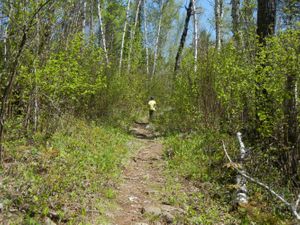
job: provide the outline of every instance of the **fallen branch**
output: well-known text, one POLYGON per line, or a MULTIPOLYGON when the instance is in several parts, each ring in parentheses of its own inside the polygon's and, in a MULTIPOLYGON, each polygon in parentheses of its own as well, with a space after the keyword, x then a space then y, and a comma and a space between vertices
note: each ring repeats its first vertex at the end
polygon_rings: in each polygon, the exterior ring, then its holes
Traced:
POLYGON ((299 193, 298 198, 295 204, 290 203, 281 196, 278 194, 267 185, 261 182, 256 179, 251 177, 239 169, 236 163, 233 162, 226 149, 226 147, 224 141, 222 141, 223 147, 223 149, 227 158, 231 164, 234 169, 242 176, 261 187, 265 189, 274 196, 286 205, 291 211, 295 217, 296 219, 300 221, 300 214, 297 210, 300 203, 300 195, 299 193))
MULTIPOLYGON (((239 173, 236 178, 237 186, 239 187, 237 191, 236 201, 240 204, 247 204, 248 202, 248 193, 246 183, 247 183, 245 177, 241 176, 239 173)), ((239 161, 240 165, 241 165, 240 170, 242 173, 245 173, 245 171, 242 165, 246 157, 246 149, 244 144, 242 141, 242 136, 240 132, 239 133, 238 131, 237 136, 240 146, 240 157, 239 161)))

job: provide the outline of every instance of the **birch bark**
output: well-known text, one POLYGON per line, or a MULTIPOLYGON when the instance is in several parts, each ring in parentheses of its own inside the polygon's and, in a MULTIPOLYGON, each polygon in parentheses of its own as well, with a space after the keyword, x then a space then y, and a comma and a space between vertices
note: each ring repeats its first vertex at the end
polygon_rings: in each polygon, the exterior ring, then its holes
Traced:
MULTIPOLYGON (((238 174, 236 179, 237 181, 237 186, 239 187, 237 191, 237 195, 236 199, 239 204, 247 204, 248 202, 247 189, 245 176, 244 178, 242 175, 238 174)), ((242 141, 242 134, 239 132, 238 131, 237 136, 240 146, 240 164, 242 165, 246 157, 246 149, 244 144, 242 141)), ((239 170, 243 173, 246 173, 244 169, 239 170)))
POLYGON ((164 5, 163 0, 161 0, 160 3, 161 3, 160 8, 160 14, 158 28, 155 44, 154 57, 152 72, 152 77, 154 76, 156 69, 157 57, 158 53, 158 49, 160 37, 161 27, 163 15, 163 11, 164 5))
POLYGON ((125 19, 123 32, 122 37, 121 48, 120 52, 119 67, 119 74, 121 74, 122 65, 123 55, 125 40, 126 33, 127 29, 127 25, 128 21, 129 13, 130 8, 131 0, 128 0, 126 12, 126 17, 125 19))
POLYGON ((143 9, 144 15, 144 30, 145 40, 146 56, 146 67, 147 75, 149 75, 149 56, 148 41, 148 37, 147 20, 147 9, 146 11, 147 0, 144 0, 144 5, 143 9))
POLYGON ((194 71, 196 74, 197 70, 197 66, 198 52, 198 21, 196 11, 196 1, 194 0, 192 0, 193 8, 192 6, 193 10, 194 27, 194 35, 193 33, 194 37, 194 71))
POLYGON ((140 7, 142 0, 138 0, 138 1, 135 17, 135 21, 134 26, 132 32, 131 30, 130 45, 128 59, 128 73, 130 72, 131 64, 131 57, 133 45, 134 40, 136 31, 137 23, 138 23, 138 19, 139 15, 140 7))
POLYGON ((105 34, 104 29, 102 18, 101 9, 101 3, 100 1, 102 0, 97 0, 97 8, 99 24, 101 34, 101 38, 103 47, 104 55, 105 53, 106 63, 109 64, 109 60, 108 55, 106 44, 106 38, 105 34))
POLYGON ((223 0, 215 0, 215 8, 214 6, 215 14, 215 20, 216 38, 216 49, 219 50, 221 49, 221 40, 222 30, 221 32, 222 26, 223 8, 223 0))
POLYGON ((93 37, 94 33, 94 6, 92 3, 90 6, 90 26, 89 31, 90 29, 90 35, 92 35, 93 37))
MULTIPOLYGON (((34 62, 34 66, 33 64, 34 70, 35 81, 34 86, 34 129, 35 133, 37 131, 38 123, 38 115, 39 111, 38 98, 38 88, 37 81, 36 64, 38 63, 34 62)), ((39 57, 40 38, 40 21, 38 15, 36 17, 37 22, 36 25, 37 34, 36 49, 36 57, 39 57)))
POLYGON ((83 0, 83 13, 82 28, 82 33, 85 34, 86 22, 86 8, 87 4, 86 0, 83 0))
MULTIPOLYGON (((8 49, 7 43, 8 33, 8 29, 12 15, 12 12, 13 8, 11 4, 11 1, 8 1, 9 7, 9 12, 6 27, 5 25, 4 36, 3 40, 4 44, 4 61, 6 65, 7 61, 7 57, 8 51, 7 49, 8 49)), ((0 77, 1 79, 1 74, 0 77)))

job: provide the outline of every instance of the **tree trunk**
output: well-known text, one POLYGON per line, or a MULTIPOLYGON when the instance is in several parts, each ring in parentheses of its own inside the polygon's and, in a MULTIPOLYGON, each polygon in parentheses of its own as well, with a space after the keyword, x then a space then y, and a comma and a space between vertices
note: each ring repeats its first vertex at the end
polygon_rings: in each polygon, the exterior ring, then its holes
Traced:
POLYGON ((82 33, 85 34, 86 32, 85 33, 86 23, 86 12, 87 4, 86 0, 83 0, 83 13, 82 28, 82 33))
POLYGON ((98 17, 100 30, 102 43, 105 56, 106 60, 106 63, 109 64, 109 60, 108 55, 106 44, 106 38, 104 30, 103 22, 102 22, 101 5, 101 0, 97 0, 97 5, 98 17))
MULTIPOLYGON (((9 8, 9 12, 7 20, 7 25, 5 26, 3 39, 4 45, 4 57, 5 67, 7 66, 8 50, 7 42, 8 34, 8 27, 9 27, 12 14, 13 6, 12 8, 11 1, 8 1, 9 8)), ((0 75, 0 80, 1 78, 1 73, 0 75)))
POLYGON ((158 51, 160 37, 161 27, 163 15, 163 11, 164 5, 163 0, 161 0, 160 3, 161 3, 160 10, 160 14, 158 28, 156 39, 154 53, 154 59, 152 71, 152 77, 153 77, 156 71, 156 67, 158 51))
POLYGON ((239 34, 240 28, 240 0, 231 0, 232 9, 231 13, 232 19, 232 28, 233 36, 236 46, 239 46, 240 40, 240 32, 239 34))
POLYGON ((216 38, 216 49, 219 50, 221 49, 222 41, 221 42, 222 36, 222 26, 223 8, 223 0, 215 0, 215 4, 214 8, 215 14, 215 20, 216 38))
MULTIPOLYGON (((37 130, 38 124, 38 115, 39 111, 38 100, 38 85, 37 83, 36 62, 34 62, 33 65, 35 79, 34 84, 34 132, 38 131, 37 130)), ((36 57, 40 58, 40 54, 39 56, 40 51, 40 49, 39 51, 41 39, 40 34, 40 20, 37 14, 36 19, 36 32, 37 30, 36 39, 36 57)))
POLYGON ((90 36, 93 36, 94 34, 94 5, 92 4, 90 4, 90 26, 89 30, 90 36))
POLYGON ((0 159, 1 163, 3 159, 3 144, 2 146, 3 140, 4 128, 6 117, 6 113, 8 100, 13 87, 13 85, 17 72, 17 68, 19 63, 19 59, 23 51, 27 38, 27 33, 25 29, 24 29, 22 38, 20 44, 18 48, 18 52, 15 59, 12 64, 11 69, 10 75, 8 79, 8 83, 4 90, 4 91, 1 102, 0 119, 0 159))
POLYGON ((23 52, 25 45, 27 41, 27 37, 29 30, 31 27, 36 17, 43 8, 53 0, 47 0, 47 1, 40 5, 37 9, 33 14, 33 15, 26 24, 23 29, 23 32, 21 40, 18 46, 18 50, 12 62, 9 70, 8 81, 6 86, 5 86, 1 101, 0 118, 0 162, 2 162, 3 158, 3 141, 4 129, 6 117, 7 106, 8 100, 10 96, 17 73, 17 69, 19 64, 19 60, 23 52))
POLYGON ((299 180, 299 175, 297 174, 298 166, 299 155, 298 136, 298 125, 297 114, 298 116, 297 109, 297 79, 294 74, 290 74, 286 76, 286 86, 285 88, 287 97, 286 97, 284 106, 285 124, 285 144, 289 149, 288 156, 289 172, 292 179, 295 183, 299 180))
MULTIPOLYGON (((259 40, 259 44, 265 45, 265 39, 266 37, 275 33, 276 13, 276 0, 258 0, 257 24, 257 33, 259 40)), ((256 119, 255 123, 256 130, 262 125, 259 116, 260 111, 265 113, 268 118, 272 117, 270 109, 272 108, 273 101, 270 97, 267 90, 263 88, 263 81, 259 81, 261 82, 257 82, 256 89, 256 93, 258 101, 256 105, 256 119)), ((261 62, 261 66, 265 68, 264 62, 261 62)), ((260 136, 258 132, 256 132, 256 136, 260 136)))
POLYGON ((140 8, 142 0, 137 0, 138 2, 136 11, 135 18, 134 26, 131 32, 130 42, 130 46, 128 56, 128 73, 130 72, 131 64, 131 57, 133 45, 134 40, 135 36, 136 30, 137 25, 139 16, 140 8))
POLYGON ((185 42, 188 30, 188 27, 190 19, 192 12, 193 0, 190 0, 190 2, 188 8, 186 9, 187 11, 184 27, 179 46, 176 57, 175 62, 174 72, 176 73, 179 69, 181 61, 181 57, 185 42))
POLYGON ((146 8, 147 4, 146 5, 147 1, 146 3, 147 0, 144 0, 143 13, 144 11, 144 29, 145 41, 146 57, 146 67, 147 75, 149 75, 149 54, 148 41, 148 37, 147 20, 147 12, 146 8))
POLYGON ((34 68, 35 72, 34 70, 35 76, 35 80, 34 95, 34 132, 36 132, 38 127, 38 120, 39 112, 38 97, 38 92, 37 79, 36 68, 34 68))
POLYGON ((263 44, 265 44, 265 38, 270 35, 272 35, 275 33, 276 17, 276 0, 258 0, 257 22, 257 34, 259 38, 259 42, 263 44))
POLYGON ((194 37, 193 39, 194 41, 194 71, 196 74, 197 70, 197 66, 198 52, 198 21, 196 11, 196 1, 194 0, 192 0, 193 6, 193 11, 194 27, 194 35, 193 33, 194 37))
MULTIPOLYGON (((248 203, 248 197, 247 192, 248 194, 246 183, 247 183, 245 178, 239 174, 238 174, 236 179, 238 188, 237 193, 236 200, 239 205, 248 203)), ((244 144, 242 141, 242 135, 239 131, 237 134, 237 138, 239 142, 240 146, 240 155, 239 164, 240 164, 242 168, 239 170, 243 173, 246 173, 244 169, 243 168, 243 162, 245 161, 246 157, 246 149, 244 144)))
POLYGON ((128 0, 126 12, 126 17, 125 19, 123 32, 122 36, 122 40, 120 53, 119 66, 119 74, 121 74, 122 67, 123 55, 125 40, 126 33, 127 29, 127 25, 128 21, 129 13, 130 8, 131 0, 128 0))

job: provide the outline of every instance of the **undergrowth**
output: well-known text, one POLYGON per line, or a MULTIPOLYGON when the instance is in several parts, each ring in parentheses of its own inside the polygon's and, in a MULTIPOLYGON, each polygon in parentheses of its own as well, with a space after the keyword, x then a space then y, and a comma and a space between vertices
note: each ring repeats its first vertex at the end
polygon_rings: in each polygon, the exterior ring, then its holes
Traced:
POLYGON ((292 224, 289 212, 283 208, 280 204, 274 204, 274 200, 263 190, 250 183, 247 184, 250 198, 248 206, 236 208, 233 202, 236 190, 235 181, 236 174, 232 169, 228 167, 228 162, 223 153, 221 140, 225 140, 229 153, 233 159, 237 159, 239 151, 237 141, 232 137, 207 130, 205 133, 195 134, 185 136, 181 135, 169 136, 165 141, 165 154, 168 164, 166 172, 168 176, 169 190, 163 191, 166 193, 165 200, 170 204, 179 206, 186 209, 187 213, 183 219, 185 224, 292 224), (177 176, 178 182, 173 178, 177 176), (180 186, 176 189, 176 184, 180 186))
POLYGON ((44 134, 38 133, 34 135, 31 142, 20 140, 12 142, 6 142, 6 149, 5 161, 2 173, 1 197, 4 207, 3 220, 8 224, 44 224, 48 218, 58 223, 77 224, 87 224, 87 222, 102 223, 105 219, 103 215, 109 206, 109 200, 115 197, 115 185, 118 180, 121 167, 133 146, 128 145, 130 137, 119 130, 108 127, 102 127, 92 123, 74 119, 62 121, 61 126, 50 138, 46 139, 44 134))

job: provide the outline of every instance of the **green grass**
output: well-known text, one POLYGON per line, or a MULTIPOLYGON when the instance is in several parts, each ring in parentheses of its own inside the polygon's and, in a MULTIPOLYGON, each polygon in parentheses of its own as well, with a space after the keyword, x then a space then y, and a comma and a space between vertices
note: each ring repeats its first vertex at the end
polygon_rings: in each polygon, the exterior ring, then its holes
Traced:
POLYGON ((6 143, 6 162, 4 166, 2 175, 3 179, 3 183, 0 197, 4 204, 3 220, 13 225, 16 220, 16 224, 43 224, 46 217, 51 217, 54 222, 72 224, 87 224, 91 221, 98 223, 104 223, 105 219, 103 215, 109 206, 111 199, 115 199, 115 186, 121 173, 121 167, 134 147, 130 142, 130 137, 119 130, 108 127, 101 127, 94 124, 88 124, 83 121, 73 119, 68 121, 63 121, 62 126, 53 135, 50 139, 46 140, 43 134, 36 134, 33 139, 34 144, 27 144, 22 140, 6 143))

